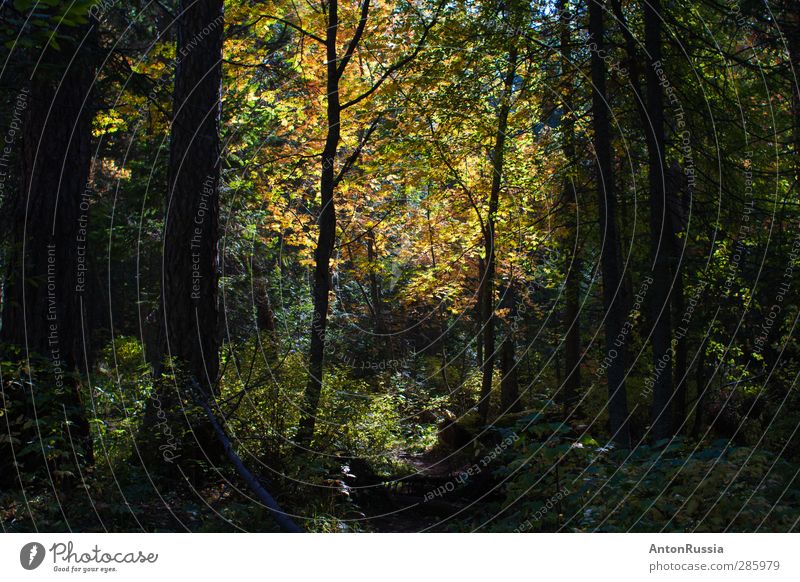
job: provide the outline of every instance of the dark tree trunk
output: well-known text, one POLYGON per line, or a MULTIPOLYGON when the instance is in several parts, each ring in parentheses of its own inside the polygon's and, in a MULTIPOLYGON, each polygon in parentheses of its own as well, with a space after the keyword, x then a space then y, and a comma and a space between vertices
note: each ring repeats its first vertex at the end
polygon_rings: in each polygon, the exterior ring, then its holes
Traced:
MULTIPOLYGON (((160 311, 157 324, 157 356, 151 360, 156 380, 153 397, 149 400, 140 434, 141 450, 149 457, 156 452, 155 442, 149 447, 152 438, 158 438, 158 449, 169 464, 177 457, 218 462, 226 455, 205 415, 187 414, 186 405, 193 406, 197 397, 189 388, 194 377, 207 400, 213 399, 219 372, 218 274, 219 268, 218 246, 220 161, 221 69, 224 12, 222 0, 181 0, 178 20, 177 65, 175 75, 167 191, 165 207, 160 311), (174 379, 160 375, 166 358, 174 379), (183 438, 190 431, 191 437, 183 438)), ((198 478, 197 465, 191 465, 193 480, 198 478)))
MULTIPOLYGON (((88 462, 92 462, 92 447, 89 426, 79 396, 79 373, 89 356, 82 347, 90 342, 84 335, 82 321, 87 305, 87 241, 88 217, 91 194, 87 187, 91 160, 92 87, 94 76, 91 33, 83 28, 70 31, 79 41, 63 43, 59 51, 47 46, 30 85, 19 93, 14 120, 17 136, 21 131, 20 190, 14 199, 4 201, 8 212, 12 215, 0 337, 5 348, 3 358, 10 360, 31 359, 31 393, 4 392, 7 406, 25 416, 36 414, 40 422, 51 416, 64 427, 65 455, 73 453, 70 441, 75 445, 74 452, 88 462), (48 403, 46 410, 36 406, 36 401, 48 403)), ((7 448, 0 450, 0 474, 11 475, 7 448)), ((37 432, 31 430, 22 435, 21 441, 38 440, 37 432)))
POLYGON ((489 207, 485 227, 484 239, 485 269, 482 279, 481 297, 482 301, 483 345, 482 380, 480 400, 478 408, 481 421, 485 423, 488 419, 495 357, 495 345, 494 322, 495 300, 494 283, 496 267, 496 250, 495 223, 499 205, 499 197, 502 184, 506 135, 517 62, 517 49, 513 43, 509 50, 508 67, 505 75, 494 145, 492 153, 492 166, 493 174, 489 200, 489 207))
POLYGON ((564 180, 563 192, 567 226, 564 244, 567 272, 565 284, 565 311, 564 315, 565 339, 565 375, 563 401, 566 415, 572 413, 581 391, 581 376, 580 372, 581 356, 580 293, 580 275, 581 263, 577 255, 578 249, 578 231, 577 212, 579 207, 577 191, 575 187, 575 145, 574 114, 572 110, 572 98, 573 88, 571 72, 571 41, 570 17, 567 0, 558 0, 561 35, 561 74, 564 81, 563 100, 564 115, 562 119, 563 142, 562 146, 568 170, 564 180))
POLYGON ((476 345, 476 363, 478 368, 482 370, 484 361, 483 340, 483 331, 482 327, 483 319, 483 287, 483 275, 486 269, 486 264, 483 258, 478 258, 478 286, 477 299, 474 311, 477 322, 476 345))
POLYGON ((648 173, 650 202, 650 232, 653 281, 650 293, 650 319, 653 354, 653 399, 651 415, 652 438, 658 440, 672 436, 673 425, 672 412, 673 389, 672 376, 672 336, 670 310, 670 290, 671 222, 666 210, 666 184, 663 96, 660 74, 661 66, 661 0, 651 0, 644 5, 645 42, 648 55, 648 65, 646 73, 647 91, 647 109, 649 124, 646 128, 649 169, 648 173))
MULTIPOLYGON (((675 345, 675 380, 676 384, 675 393, 675 426, 686 426, 687 385, 688 363, 687 338, 684 331, 680 337, 676 338, 675 345)), ((677 265, 674 275, 674 287, 672 293, 672 300, 676 321, 680 321, 685 309, 685 298, 683 280, 683 274, 677 265)))
MULTIPOLYGON (((789 84, 789 90, 791 94, 791 137, 786 151, 793 155, 785 156, 789 161, 786 167, 786 172, 790 177, 787 193, 800 192, 800 11, 795 0, 786 0, 783 4, 782 14, 775 21, 783 36, 778 35, 774 40, 778 43, 779 51, 783 49, 784 42, 789 57, 783 77, 789 84)), ((791 230, 791 223, 786 220, 787 206, 792 196, 785 196, 782 202, 779 217, 777 221, 776 244, 776 251, 780 257, 788 252, 785 248, 785 231, 788 225, 791 230)))
POLYGON ((221 63, 223 30, 223 0, 182 0, 179 22, 178 57, 173 103, 169 169, 169 187, 166 206, 162 290, 163 320, 165 327, 164 354, 174 359, 198 380, 202 388, 210 394, 217 380, 219 343, 217 298, 218 276, 218 245, 220 154, 221 63))
POLYGON ((681 193, 685 194, 687 201, 691 199, 692 193, 688 183, 683 178, 683 171, 676 162, 670 169, 667 187, 669 221, 671 228, 671 260, 673 287, 671 296, 673 317, 675 324, 675 340, 674 344, 675 364, 675 410, 674 419, 676 430, 680 425, 685 432, 688 427, 687 411, 688 361, 688 347, 689 321, 684 321, 685 311, 684 268, 683 268, 684 259, 680 234, 685 230, 687 217, 681 199, 681 193))
POLYGON ((503 413, 514 412, 518 412, 522 408, 519 396, 517 365, 515 355, 515 341, 513 333, 509 329, 501 345, 501 360, 500 365, 501 377, 501 406, 503 413))
POLYGON ((360 143, 342 164, 337 175, 335 168, 340 139, 340 123, 343 110, 369 97, 391 73, 398 70, 415 58, 435 20, 428 25, 416 48, 411 54, 388 67, 381 78, 368 90, 344 104, 340 103, 339 87, 341 79, 362 38, 369 17, 370 0, 363 0, 360 9, 360 19, 353 35, 341 57, 337 55, 338 11, 337 0, 330 0, 322 5, 328 16, 325 39, 314 38, 325 43, 326 51, 326 65, 327 133, 321 163, 319 232, 315 254, 315 265, 312 294, 313 312, 310 332, 309 373, 298 430, 297 441, 301 447, 307 447, 313 439, 316 416, 322 389, 324 356, 329 302, 329 293, 331 289, 330 262, 335 244, 336 215, 335 210, 335 190, 338 183, 357 160, 362 149, 382 118, 382 114, 378 114, 361 137, 360 143))
POLYGON ((620 296, 622 289, 620 268, 618 262, 619 239, 616 221, 616 201, 614 187, 610 122, 606 92, 606 67, 600 53, 605 50, 604 33, 605 0, 589 0, 589 34, 598 48, 591 53, 592 111, 594 134, 594 152, 597 162, 597 181, 602 250, 601 263, 603 275, 603 299, 605 314, 605 355, 611 360, 606 371, 609 396, 609 415, 612 438, 621 447, 630 448, 630 441, 627 398, 624 380, 625 372, 623 354, 617 353, 615 342, 622 329, 624 302, 620 296))
POLYGON ((698 438, 702 430, 704 415, 704 410, 707 401, 706 370, 706 341, 704 338, 698 349, 697 364, 695 372, 696 396, 695 414, 691 434, 693 438, 698 438))
POLYGON ((327 134, 322 159, 320 187, 321 199, 321 208, 318 222, 319 232, 315 254, 315 263, 312 294, 313 312, 310 334, 309 373, 297 439, 300 446, 308 446, 312 440, 322 387, 324 355, 329 304, 329 293, 331 289, 330 262, 335 243, 336 216, 334 195, 335 185, 335 162, 340 140, 340 125, 341 113, 337 51, 338 11, 337 0, 330 0, 328 7, 328 25, 326 33, 327 81, 327 134))
POLYGON ((513 290, 510 286, 505 289, 503 305, 509 309, 508 322, 505 326, 505 336, 501 345, 500 352, 501 394, 501 409, 503 414, 517 412, 522 408, 519 392, 518 381, 518 368, 515 353, 515 323, 518 317, 516 309, 516 297, 513 290))
POLYGON ((787 4, 785 12, 783 29, 790 58, 790 69, 786 76, 791 85, 792 99, 792 138, 794 158, 794 172, 792 188, 796 191, 800 186, 800 13, 797 9, 796 2, 790 0, 787 4))
POLYGON ((571 414, 580 397, 581 387, 581 376, 580 372, 581 356, 580 294, 580 280, 579 275, 580 263, 579 259, 573 257, 570 264, 565 283, 565 320, 564 324, 567 328, 565 340, 565 370, 564 397, 565 413, 571 414))

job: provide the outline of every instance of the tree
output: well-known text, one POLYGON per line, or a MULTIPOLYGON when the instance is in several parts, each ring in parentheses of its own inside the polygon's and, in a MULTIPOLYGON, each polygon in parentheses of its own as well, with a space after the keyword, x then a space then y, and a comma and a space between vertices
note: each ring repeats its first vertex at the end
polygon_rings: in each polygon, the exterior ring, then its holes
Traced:
MULTIPOLYGON (((511 109, 517 65, 518 51, 515 40, 509 33, 507 60, 497 118, 497 124, 491 156, 492 180, 488 200, 488 210, 483 228, 484 260, 484 270, 482 274, 480 296, 482 303, 482 336, 483 344, 482 379, 480 399, 478 408, 481 420, 485 423, 488 418, 493 379, 494 365, 496 356, 495 339, 495 311, 496 307, 495 282, 497 255, 496 247, 497 241, 495 230, 500 195, 503 182, 504 160, 506 145, 509 113, 511 109)), ((516 17, 507 19, 506 24, 510 30, 515 30, 516 17)))
MULTIPOLYGON (((142 435, 146 442, 151 435, 158 414, 163 411, 170 425, 170 436, 183 437, 178 418, 191 419, 186 414, 185 403, 193 405, 198 396, 190 388, 192 379, 196 379, 205 399, 213 398, 219 370, 220 331, 218 322, 219 238, 219 195, 221 164, 220 129, 223 25, 223 0, 201 2, 186 0, 181 2, 177 19, 178 35, 165 209, 158 347, 161 357, 155 361, 155 398, 149 399, 142 435), (162 376, 162 365, 164 358, 172 375, 172 382, 162 376)), ((224 454, 211 425, 200 415, 198 425, 189 428, 200 450, 186 454, 197 458, 221 458, 224 454)))
POLYGON ((608 405, 611 432, 613 440, 623 448, 630 448, 630 437, 623 351, 615 349, 615 343, 622 329, 625 303, 620 296, 622 289, 622 279, 618 263, 619 243, 612 157, 613 153, 609 117, 609 103, 606 91, 606 66, 603 57, 605 49, 605 31, 604 20, 605 0, 589 0, 589 28, 590 42, 594 44, 591 53, 592 106, 593 146, 596 161, 598 206, 602 237, 601 261, 603 280, 603 302, 605 313, 605 356, 610 360, 607 365, 606 376, 609 394, 608 405))
POLYGON ((570 69, 574 66, 572 62, 572 47, 571 18, 568 0, 559 0, 558 7, 560 35, 562 99, 562 147, 567 168, 565 173, 563 189, 564 207, 566 211, 567 231, 565 243, 573 248, 575 252, 565 253, 565 261, 566 277, 564 286, 565 302, 564 324, 566 328, 565 341, 565 375, 563 401, 567 411, 577 403, 581 390, 581 331, 580 308, 580 284, 582 263, 579 254, 579 222, 578 218, 579 206, 578 191, 576 187, 578 162, 575 149, 575 118, 577 114, 575 110, 573 78, 570 69))
POLYGON ((178 18, 178 39, 170 146, 168 186, 164 224, 164 250, 162 272, 163 351, 196 378, 205 391, 211 393, 218 375, 220 338, 217 303, 218 285, 219 194, 221 159, 219 128, 221 101, 221 75, 223 24, 223 2, 219 0, 204 2, 184 0, 178 18))
POLYGON ((368 141, 381 122, 381 115, 374 116, 354 149, 337 168, 337 160, 342 132, 342 112, 369 98, 385 81, 415 58, 421 49, 441 7, 437 8, 433 19, 428 23, 423 23, 422 34, 412 51, 384 69, 377 79, 367 90, 343 103, 340 96, 342 78, 362 39, 370 13, 370 0, 362 0, 358 23, 344 53, 340 55, 338 47, 339 15, 338 0, 330 0, 322 5, 326 19, 326 30, 324 38, 303 31, 305 35, 325 46, 326 133, 320 171, 320 210, 318 220, 318 234, 314 255, 312 294, 313 309, 310 333, 308 380, 304 394, 297 441, 301 447, 307 447, 313 438, 316 416, 322 389, 324 357, 331 287, 330 263, 336 240, 336 187, 356 162, 368 141))
POLYGON ((670 263, 673 232, 671 220, 667 212, 667 203, 664 126, 664 111, 662 85, 663 65, 661 61, 661 21, 663 17, 659 0, 652 0, 644 3, 645 46, 647 53, 647 117, 650 128, 645 130, 647 136, 650 219, 650 239, 653 282, 650 300, 650 311, 653 354, 653 379, 652 436, 655 440, 671 437, 672 428, 672 407, 673 395, 672 372, 672 338, 670 292, 673 283, 670 276, 670 263))
POLYGON ((339 25, 338 0, 329 0, 327 7, 327 24, 324 42, 326 53, 326 107, 327 132, 321 163, 320 182, 321 207, 318 221, 319 231, 315 253, 315 261, 312 292, 313 310, 310 338, 309 365, 309 377, 304 397, 303 412, 299 427, 298 442, 303 446, 309 445, 313 436, 317 409, 322 387, 324 352, 331 286, 330 275, 330 263, 336 236, 336 209, 334 197, 337 180, 335 165, 341 136, 341 122, 342 106, 339 93, 340 79, 361 39, 368 19, 370 2, 363 0, 359 23, 344 55, 339 59, 337 51, 337 38, 339 25))
MULTIPOLYGON (((46 427, 36 422, 49 417, 55 425, 61 453, 68 461, 92 462, 92 444, 88 421, 80 397, 80 374, 87 357, 83 347, 87 343, 82 323, 84 313, 86 233, 91 192, 87 185, 91 162, 91 124, 94 111, 92 88, 95 76, 93 50, 94 33, 92 25, 65 28, 63 43, 57 47, 45 42, 36 47, 42 52, 38 63, 30 60, 29 80, 19 91, 16 101, 19 105, 15 134, 21 130, 20 191, 3 201, 12 217, 3 301, 2 329, 0 335, 7 359, 28 362, 22 375, 30 375, 30 390, 12 390, 4 394, 5 406, 24 416, 21 442, 39 441, 41 454, 49 461, 52 455, 45 452, 46 427)), ((1 459, 3 476, 12 477, 11 458, 1 459)))

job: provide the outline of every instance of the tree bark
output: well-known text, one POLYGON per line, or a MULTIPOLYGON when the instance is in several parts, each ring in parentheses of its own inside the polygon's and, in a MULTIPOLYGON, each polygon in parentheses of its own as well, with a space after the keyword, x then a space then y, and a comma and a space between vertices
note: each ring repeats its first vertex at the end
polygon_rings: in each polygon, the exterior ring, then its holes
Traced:
POLYGON ((221 167, 220 121, 221 109, 222 53, 224 8, 222 0, 182 0, 180 4, 168 174, 168 189, 165 197, 164 242, 161 270, 161 297, 156 334, 157 354, 151 361, 156 381, 152 398, 148 402, 140 438, 147 455, 156 449, 143 445, 155 435, 165 438, 173 449, 174 455, 215 462, 225 457, 211 426, 203 416, 187 417, 184 405, 192 403, 184 387, 187 381, 196 380, 208 399, 213 400, 215 387, 218 380, 220 338, 218 317, 219 241, 219 187, 221 167), (157 416, 168 423, 171 432, 155 432, 157 416), (171 381, 161 375, 165 360, 175 377, 171 381), (194 443, 180 440, 188 429, 193 434, 194 443), (178 445, 187 448, 178 455, 178 445))
POLYGON ((163 321, 165 326, 164 353, 184 365, 210 395, 217 379, 219 342, 217 293, 218 283, 218 241, 220 158, 221 68, 223 30, 223 0, 198 1, 182 0, 179 20, 178 59, 174 92, 169 165, 169 187, 166 206, 163 274, 162 281, 163 321))
POLYGON ((567 223, 565 242, 565 249, 574 247, 575 253, 565 253, 567 273, 565 283, 565 310, 563 323, 566 328, 565 339, 565 375, 563 401, 566 415, 571 414, 581 392, 581 376, 580 372, 581 356, 580 289, 580 275, 581 263, 577 255, 578 247, 578 225, 577 221, 578 195, 575 185, 575 172, 571 169, 576 166, 575 159, 575 127, 572 106, 573 85, 571 76, 568 72, 571 65, 571 41, 570 19, 567 0, 559 0, 559 26, 561 30, 561 73, 564 83, 562 99, 564 111, 562 118, 563 149, 565 160, 569 168, 563 184, 564 205, 567 223))
POLYGON ((699 438, 702 429, 704 418, 704 410, 707 400, 708 387, 706 385, 706 362, 707 358, 706 351, 707 340, 704 337, 699 347, 698 346, 697 365, 695 371, 696 397, 695 412, 691 434, 693 438, 699 438))
POLYGON ((783 21, 783 30, 790 59, 790 68, 787 72, 787 78, 791 86, 792 100, 792 147, 794 155, 793 176, 794 180, 790 187, 796 191, 800 186, 800 12, 798 12, 796 4, 793 0, 789 0, 786 6, 783 21))
MULTIPOLYGON (((675 341, 674 351, 675 355, 675 400, 674 419, 676 427, 686 425, 687 384, 688 364, 687 338, 684 334, 675 341)), ((685 309, 685 298, 682 272, 677 265, 674 274, 674 288, 672 292, 672 302, 676 320, 679 321, 685 309)))
POLYGON ((589 33, 597 48, 591 52, 591 62, 593 137, 597 168, 597 187, 599 214, 602 227, 602 240, 601 263, 603 275, 603 300, 605 312, 605 356, 610 359, 606 372, 609 395, 608 407, 612 439, 621 447, 630 448, 630 437, 624 363, 623 355, 616 351, 615 342, 622 329, 624 302, 620 296, 622 292, 621 275, 618 260, 619 238, 616 221, 616 210, 609 115, 606 91, 606 67, 600 53, 605 50, 605 29, 603 15, 606 0, 589 0, 589 33))
MULTIPOLYGON (((12 215, 0 337, 5 348, 3 358, 10 360, 29 360, 32 392, 4 392, 7 407, 27 417, 35 415, 41 421, 51 415, 64 426, 64 439, 70 449, 63 452, 91 463, 93 456, 89 426, 79 395, 79 372, 87 358, 84 348, 90 342, 84 336, 82 325, 87 287, 86 263, 88 218, 91 195, 88 186, 91 158, 92 86, 94 79, 93 34, 86 26, 69 31, 77 40, 65 42, 59 50, 46 46, 30 83, 18 94, 16 117, 12 120, 21 134, 20 189, 15 199, 7 201, 8 212, 12 215), (37 407, 37 401, 48 402, 46 410, 37 407)), ((0 449, 0 473, 11 476, 9 450, 0 449)), ((23 431, 21 441, 39 440, 39 431, 23 431)))
POLYGON ((197 382, 193 382, 193 389, 197 392, 196 397, 206 414, 207 418, 215 433, 226 455, 247 485, 256 495, 264 506, 268 509, 275 520, 281 528, 290 533, 299 533, 303 531, 281 507, 273 497, 265 488, 256 476, 249 470, 236 452, 232 442, 216 417, 201 386, 197 382))
POLYGON ((324 355, 329 304, 329 293, 331 289, 330 262, 335 243, 336 216, 334 195, 335 185, 335 162, 339 145, 341 112, 337 50, 338 14, 337 0, 330 0, 328 7, 328 24, 326 32, 327 82, 327 133, 322 158, 320 186, 321 208, 318 222, 319 231, 315 254, 315 263, 312 296, 313 312, 310 334, 309 373, 297 439, 299 445, 307 447, 312 442, 317 412, 322 388, 324 355))
POLYGON ((647 114, 650 130, 646 128, 648 156, 648 175, 650 203, 650 233, 653 282, 650 293, 650 319, 653 355, 653 398, 651 414, 652 439, 657 440, 672 437, 673 420, 672 415, 673 385, 672 380, 672 335, 670 311, 670 292, 671 284, 669 260, 671 255, 671 223, 667 214, 666 188, 663 94, 659 71, 661 67, 661 0, 651 0, 644 3, 645 44, 648 55, 648 65, 646 74, 647 92, 647 114))
POLYGON ((488 419, 492 386, 494 363, 496 357, 494 323, 495 300, 494 285, 496 266, 496 246, 495 223, 499 205, 499 198, 502 182, 506 136, 518 56, 517 48, 512 41, 508 57, 508 66, 505 75, 494 145, 492 153, 492 166, 493 174, 484 237, 485 270, 483 274, 481 298, 482 302, 483 353, 481 394, 478 408, 481 421, 485 423, 488 419))
POLYGON ((673 286, 671 297, 673 317, 676 328, 674 345, 675 363, 675 408, 674 417, 675 427, 683 427, 684 432, 688 427, 687 411, 688 361, 688 323, 681 327, 685 312, 685 297, 683 265, 684 257, 680 256, 681 252, 681 240, 680 233, 684 231, 686 226, 686 218, 681 199, 681 192, 689 198, 693 195, 688 184, 683 178, 683 171, 676 162, 670 169, 667 183, 668 209, 671 239, 671 267, 673 286))
POLYGON ((359 144, 341 165, 339 172, 335 173, 336 160, 340 141, 340 124, 342 111, 367 99, 394 73, 416 58, 424 43, 430 30, 436 21, 436 16, 425 26, 423 33, 414 50, 398 61, 387 67, 379 78, 370 88, 351 100, 341 103, 339 91, 340 81, 363 36, 370 12, 370 0, 363 0, 360 9, 360 18, 354 33, 341 57, 337 53, 337 36, 339 24, 337 0, 330 0, 322 5, 328 16, 325 38, 312 37, 326 45, 326 111, 328 127, 322 156, 320 184, 321 204, 318 239, 315 251, 315 263, 312 293, 313 311, 310 333, 309 373, 296 441, 302 447, 308 447, 312 441, 317 411, 322 389, 324 357, 330 290, 330 263, 335 244, 336 215, 335 208, 335 190, 338 183, 357 160, 373 131, 378 127, 383 115, 378 114, 368 126, 359 144))
POLYGON ((500 352, 501 396, 501 409, 503 414, 517 412, 523 409, 519 394, 518 377, 518 370, 515 352, 515 327, 514 322, 517 316, 516 307, 516 298, 513 289, 510 285, 505 289, 503 305, 509 309, 508 322, 505 327, 505 336, 501 345, 500 352))
POLYGON ((484 258, 478 257, 478 289, 474 313, 477 321, 476 344, 476 362, 478 369, 482 370, 484 363, 484 354, 483 347, 484 343, 483 336, 483 307, 484 303, 483 296, 484 287, 483 282, 483 275, 486 269, 486 264, 484 258))

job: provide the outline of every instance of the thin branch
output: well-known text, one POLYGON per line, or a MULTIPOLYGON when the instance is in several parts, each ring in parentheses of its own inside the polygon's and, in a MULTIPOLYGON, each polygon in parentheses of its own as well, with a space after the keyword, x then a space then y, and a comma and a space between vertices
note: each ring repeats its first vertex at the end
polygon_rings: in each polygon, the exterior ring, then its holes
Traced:
POLYGON ((336 187, 357 160, 358 157, 367 143, 371 135, 375 130, 382 119, 383 114, 379 114, 371 123, 363 137, 353 152, 347 158, 338 174, 334 180, 334 187, 336 187))
POLYGON ((300 26, 282 18, 270 15, 261 15, 259 20, 264 18, 274 20, 283 24, 293 29, 310 38, 311 38, 324 45, 326 44, 324 39, 306 30, 300 26))
POLYGON ((467 196, 470 205, 476 213, 482 235, 485 237, 487 233, 487 228, 480 210, 477 205, 473 193, 463 180, 458 172, 452 165, 446 154, 443 150, 440 142, 436 136, 432 120, 428 119, 428 123, 431 131, 432 140, 441 158, 457 183, 463 190, 467 196))
POLYGON ((446 0, 443 0, 437 8, 433 18, 429 24, 424 25, 423 32, 417 44, 411 53, 386 69, 384 73, 372 87, 357 97, 345 103, 341 107, 342 111, 362 101, 371 95, 392 75, 417 57, 423 46, 431 29, 434 27, 438 20, 439 14, 444 5, 446 0))
POLYGON ((361 39, 368 19, 370 0, 363 0, 361 11, 361 16, 352 40, 348 44, 345 54, 341 60, 336 72, 337 78, 341 78, 351 58, 361 39))

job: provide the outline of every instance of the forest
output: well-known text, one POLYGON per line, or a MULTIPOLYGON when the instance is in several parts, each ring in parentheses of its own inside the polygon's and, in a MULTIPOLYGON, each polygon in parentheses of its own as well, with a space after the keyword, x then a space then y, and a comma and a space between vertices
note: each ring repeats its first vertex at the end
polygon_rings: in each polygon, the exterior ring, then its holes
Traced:
POLYGON ((4 532, 788 532, 800 530, 800 342, 796 328, 800 314, 800 7, 792 0, 3 0, 0 4, 0 521, 4 532))

